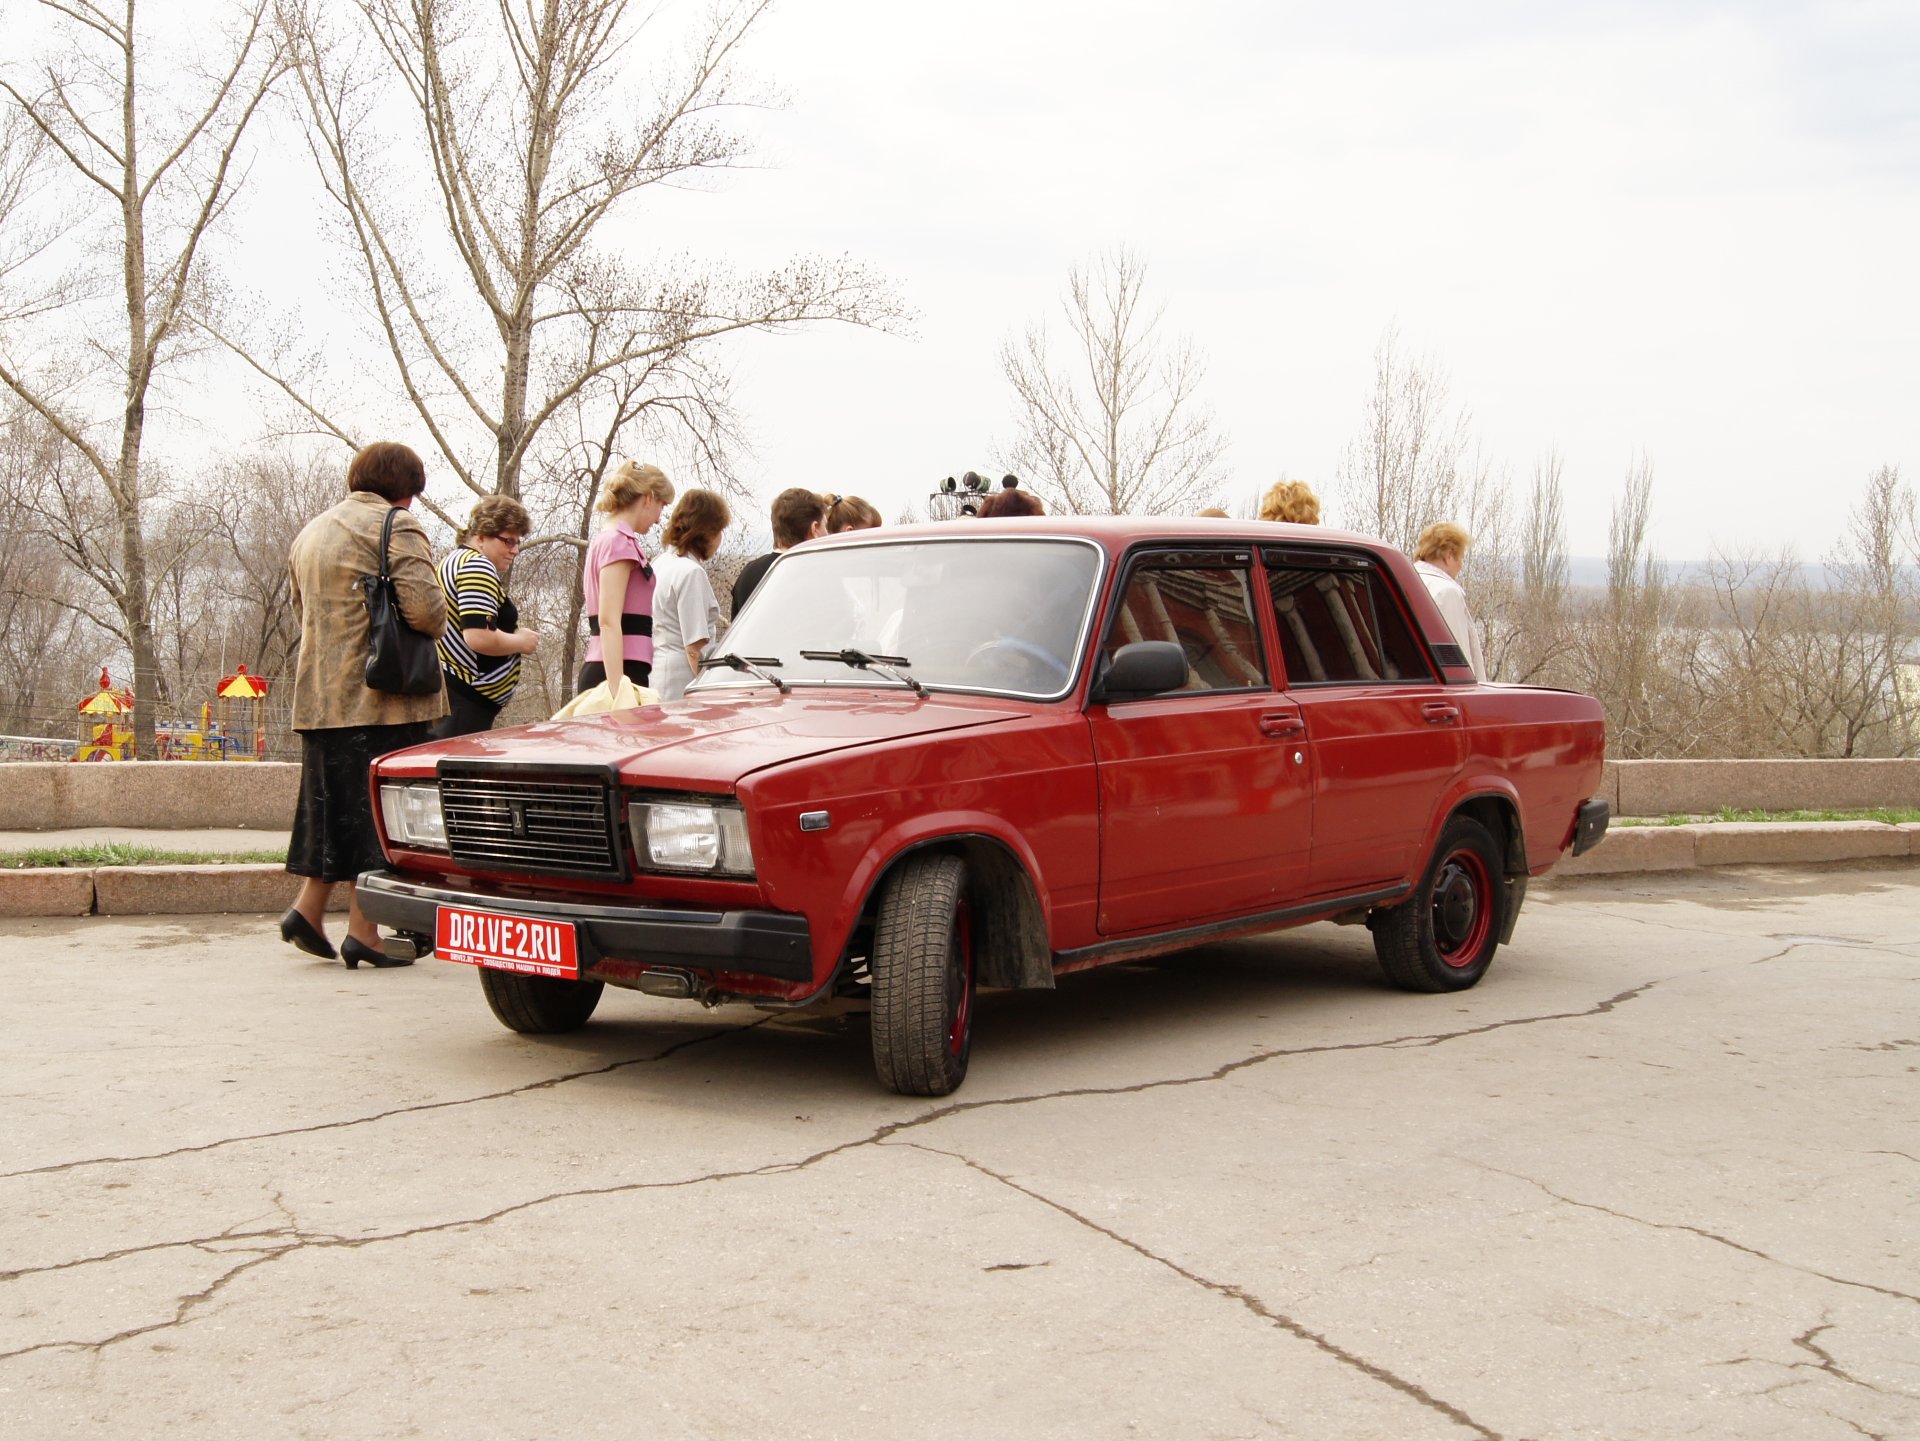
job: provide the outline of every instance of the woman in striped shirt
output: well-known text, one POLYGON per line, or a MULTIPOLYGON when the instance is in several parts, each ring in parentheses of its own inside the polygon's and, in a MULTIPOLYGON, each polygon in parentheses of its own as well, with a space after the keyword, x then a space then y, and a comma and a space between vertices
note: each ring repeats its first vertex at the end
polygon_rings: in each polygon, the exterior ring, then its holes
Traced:
POLYGON ((476 503, 456 550, 438 565, 450 622, 437 643, 451 712, 433 728, 433 736, 443 738, 489 730, 513 693, 520 677, 521 656, 533 654, 538 645, 538 633, 518 628, 517 609, 505 589, 506 576, 531 524, 525 508, 513 498, 495 494, 476 503))

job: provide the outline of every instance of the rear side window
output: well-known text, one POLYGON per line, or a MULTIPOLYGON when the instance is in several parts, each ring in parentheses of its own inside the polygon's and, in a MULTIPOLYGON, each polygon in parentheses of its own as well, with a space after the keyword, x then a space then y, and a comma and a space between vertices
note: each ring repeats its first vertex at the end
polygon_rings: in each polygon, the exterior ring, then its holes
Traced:
POLYGON ((1346 556, 1317 557, 1309 553, 1270 552, 1265 555, 1269 594, 1274 611, 1289 685, 1431 682, 1433 674, 1388 581, 1369 560, 1346 556))
POLYGON ((1132 565, 1102 649, 1107 659, 1124 644, 1142 641, 1170 641, 1181 645, 1190 670, 1185 692, 1267 688, 1268 676, 1253 605, 1253 575, 1250 552, 1184 552, 1143 556, 1132 565))

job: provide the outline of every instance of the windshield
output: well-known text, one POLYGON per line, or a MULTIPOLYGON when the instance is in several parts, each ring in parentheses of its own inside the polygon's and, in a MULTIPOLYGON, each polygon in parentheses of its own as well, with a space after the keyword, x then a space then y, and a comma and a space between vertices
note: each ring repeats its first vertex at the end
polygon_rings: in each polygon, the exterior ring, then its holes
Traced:
MULTIPOLYGON (((760 584, 739 621, 717 643, 712 653, 750 658, 787 684, 869 685, 991 691, 1045 699, 1066 694, 1078 665, 1101 564, 1101 551, 1087 542, 1038 538, 969 538, 949 540, 883 541, 829 549, 798 548, 785 555, 760 584)), ((697 682, 700 689, 763 685, 765 681, 733 669, 708 668, 697 682)))

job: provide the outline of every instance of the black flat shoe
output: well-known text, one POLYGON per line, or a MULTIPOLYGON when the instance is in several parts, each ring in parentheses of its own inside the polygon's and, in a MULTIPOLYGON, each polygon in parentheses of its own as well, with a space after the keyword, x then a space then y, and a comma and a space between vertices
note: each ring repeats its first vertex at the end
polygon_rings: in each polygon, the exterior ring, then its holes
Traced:
POLYGON ((280 919, 279 930, 283 940, 293 945, 300 950, 314 956, 330 960, 336 958, 335 947, 296 909, 288 909, 280 919))
POLYGON ((385 968, 408 966, 414 963, 412 958, 397 958, 389 955, 382 949, 365 945, 352 936, 348 936, 343 939, 340 949, 340 954, 348 970, 356 969, 361 961, 365 961, 376 967, 385 968))

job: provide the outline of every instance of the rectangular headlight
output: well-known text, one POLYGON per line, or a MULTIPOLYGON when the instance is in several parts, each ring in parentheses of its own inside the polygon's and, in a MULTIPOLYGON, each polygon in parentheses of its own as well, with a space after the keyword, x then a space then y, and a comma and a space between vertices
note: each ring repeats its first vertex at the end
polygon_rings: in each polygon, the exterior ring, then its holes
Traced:
POLYGON ((443 850, 448 849, 445 823, 437 784, 383 784, 379 787, 383 820, 389 839, 397 845, 413 848, 443 850))
POLYGON ((636 801, 629 807, 629 822, 636 853, 643 867, 684 872, 747 877, 753 875, 753 861, 744 813, 736 804, 690 801, 636 801))

